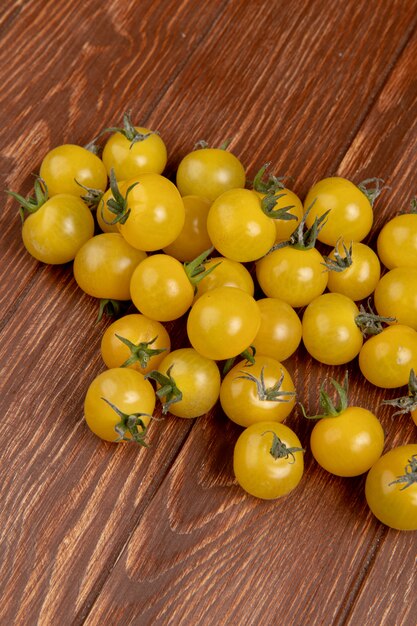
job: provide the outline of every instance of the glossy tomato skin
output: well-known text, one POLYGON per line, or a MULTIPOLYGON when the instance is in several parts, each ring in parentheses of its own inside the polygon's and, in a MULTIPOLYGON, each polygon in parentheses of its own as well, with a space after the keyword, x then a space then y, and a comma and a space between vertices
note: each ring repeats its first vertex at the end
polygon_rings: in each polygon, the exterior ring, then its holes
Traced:
POLYGON ((377 250, 379 258, 386 268, 390 270, 396 267, 417 267, 417 213, 408 213, 395 216, 385 224, 378 235, 377 244, 377 250))
POLYGON ((106 169, 101 159, 85 148, 77 145, 69 144, 64 144, 53 149, 47 153, 42 162, 40 168, 40 177, 45 181, 48 191, 50 197, 59 194, 70 194, 79 197, 86 195, 86 190, 75 181, 87 187, 104 191, 107 185, 107 174, 106 169))
POLYGON ((190 262, 196 258, 205 251, 213 246, 207 231, 207 219, 210 203, 207 199, 197 196, 184 196, 183 200, 185 211, 185 219, 183 228, 177 238, 170 244, 164 247, 164 252, 183 262, 190 262))
POLYGON ((90 210, 84 202, 79 198, 69 194, 59 194, 46 201, 36 212, 31 214, 25 219, 22 229, 22 237, 25 248, 35 258, 43 263, 54 264, 62 264, 73 260, 79 249, 94 235, 94 221, 90 210))
MULTIPOLYGON (((380 278, 381 269, 378 257, 374 251, 368 246, 360 242, 352 242, 352 264, 341 271, 330 270, 328 277, 328 291, 340 293, 356 301, 362 300, 368 297, 373 293, 380 278)), ((342 244, 340 242, 336 247, 342 258, 345 257, 342 244)), ((329 258, 334 261, 335 259, 335 248, 329 253, 329 258)))
POLYGON ((170 405, 169 412, 173 415, 183 418, 195 418, 203 415, 210 411, 216 403, 219 397, 220 387, 220 373, 217 364, 212 360, 201 355, 192 348, 182 348, 173 351, 164 358, 158 368, 159 372, 167 376, 168 370, 176 385, 182 394, 182 399, 170 405))
MULTIPOLYGON (((117 132, 109 137, 103 149, 102 158, 103 162, 108 173, 113 169, 117 181, 130 179, 145 173, 161 174, 165 167, 167 160, 167 152, 165 144, 159 134, 153 133, 141 141, 138 141, 132 144, 130 140, 125 137, 123 133, 117 132)), ((135 130, 142 134, 146 134, 150 133, 149 129, 142 127, 135 127, 135 130)))
POLYGON ((109 368, 121 367, 131 356, 131 352, 128 346, 123 343, 118 337, 122 337, 137 345, 141 343, 153 342, 148 347, 155 350, 164 350, 161 353, 151 356, 146 366, 142 367, 138 361, 128 367, 135 369, 144 375, 150 371, 157 368, 164 358, 170 351, 171 344, 169 335, 163 324, 138 313, 123 316, 114 321, 104 332, 101 341, 101 354, 105 365, 109 368))
POLYGON ((273 220, 264 213, 261 207, 261 200, 255 192, 247 189, 232 189, 221 194, 212 204, 209 211, 207 221, 207 228, 209 236, 214 246, 220 254, 230 259, 241 262, 249 262, 260 258, 268 252, 274 243, 275 239, 275 226, 273 220))
POLYGON ((299 317, 295 311, 289 304, 278 298, 263 298, 256 301, 260 310, 261 316, 261 322, 259 330, 252 344, 256 350, 257 354, 268 356, 280 361, 287 359, 295 352, 301 342, 302 334, 302 325, 299 317))
POLYGON ((331 416, 319 419, 312 430, 310 441, 311 452, 319 465, 329 472, 338 476, 347 477, 357 476, 369 470, 381 455, 384 447, 384 431, 377 417, 369 410, 359 407, 348 407, 337 416, 331 416))
POLYGON ((197 285, 197 291, 195 295, 195 301, 204 293, 217 287, 224 286, 240 288, 252 296, 254 295, 254 283, 250 273, 242 263, 223 257, 217 256, 211 258, 203 264, 207 271, 214 267, 214 269, 203 278, 197 285))
POLYGON ((256 354, 254 365, 248 364, 246 360, 240 361, 227 373, 222 382, 220 392, 220 400, 223 411, 233 421, 242 426, 247 427, 255 423, 269 421, 282 422, 291 412, 295 404, 295 388, 291 375, 282 363, 273 358, 256 354), (283 379, 280 390, 289 394, 281 396, 281 401, 262 399, 258 393, 256 382, 241 377, 249 374, 259 379, 263 373, 266 390, 277 384, 283 374, 283 379))
POLYGON ((409 326, 417 331, 417 267, 397 267, 387 272, 379 281, 375 289, 374 298, 375 308, 379 315, 387 317, 392 317, 396 319, 398 323, 409 326))
POLYGON ((403 482, 395 482, 400 477, 405 475, 412 459, 417 460, 417 444, 407 444, 392 449, 379 458, 370 470, 367 476, 365 486, 365 494, 368 505, 374 515, 384 524, 394 529, 401 530, 417 530, 417 482, 407 485, 403 482))
POLYGON ((259 284, 264 294, 272 298, 280 298, 295 308, 305 306, 310 303, 313 299, 323 293, 327 285, 328 277, 328 272, 324 271, 324 259, 318 250, 314 248, 306 250, 302 250, 291 247, 285 247, 276 250, 261 259, 256 265, 256 273, 259 284))
POLYGON ((395 388, 407 385, 411 368, 417 371, 417 332, 411 328, 400 324, 387 327, 380 333, 371 337, 365 341, 359 355, 359 366, 362 373, 369 382, 381 388, 395 388))
POLYGON ((294 452, 294 457, 282 458, 275 459, 270 453, 273 437, 270 431, 274 432, 287 447, 302 447, 296 433, 283 424, 275 422, 262 422, 251 425, 242 432, 237 441, 234 450, 233 465, 235 477, 240 486, 248 493, 258 498, 269 500, 285 496, 295 489, 301 480, 304 470, 303 451, 294 452))
POLYGON ((192 304, 194 296, 194 289, 181 263, 173 257, 165 254, 155 254, 148 257, 137 266, 132 275, 130 286, 131 299, 140 312, 150 318, 162 322, 170 321, 177 319, 186 313, 192 304))
MULTIPOLYGON (((273 219, 276 230, 275 242, 287 241, 298 226, 304 214, 304 209, 303 204, 299 197, 291 190, 287 188, 277 190, 274 196, 281 196, 277 201, 274 210, 278 210, 291 205, 293 207, 287 211, 289 215, 293 215, 296 219, 283 220, 285 219, 273 219)), ((266 194, 257 192, 260 197, 264 198, 266 194)))
POLYGON ((166 178, 157 174, 143 174, 133 179, 124 181, 124 186, 126 190, 130 187, 127 203, 129 214, 125 222, 118 224, 119 231, 129 244, 141 250, 150 251, 157 251, 172 243, 179 235, 183 227, 185 218, 185 210, 183 201, 174 184, 166 178))
POLYGON ((260 312, 254 299, 247 293, 238 288, 230 287, 218 287, 203 294, 193 305, 189 313, 187 323, 187 332, 191 345, 202 355, 214 360, 221 360, 231 358, 236 356, 248 348, 256 335, 260 324, 260 312))
POLYGON ((196 149, 184 157, 179 164, 176 177, 176 184, 182 196, 193 195, 202 196, 212 202, 221 194, 230 189, 244 188, 246 180, 244 167, 236 156, 225 150, 214 148, 196 149))
POLYGON ((84 413, 86 422, 92 432, 102 439, 111 442, 115 442, 120 438, 115 429, 116 424, 120 422, 120 418, 114 410, 103 398, 111 402, 121 411, 129 415, 136 413, 147 413, 142 418, 145 426, 149 424, 155 405, 155 393, 150 382, 145 379, 143 375, 134 370, 126 368, 113 368, 105 371, 98 375, 92 382, 87 391, 84 403, 84 413))
POLYGON ((146 253, 130 246, 119 233, 103 233, 93 237, 80 248, 74 260, 73 270, 75 279, 80 288, 91 296, 104 299, 125 300, 130 300, 130 281, 134 270, 141 261, 146 258, 146 253))
POLYGON ((366 195, 352 182, 342 177, 332 177, 319 180, 309 191, 304 202, 304 210, 310 209, 306 222, 307 226, 311 227, 316 217, 323 215, 326 211, 330 210, 327 220, 318 234, 318 240, 328 245, 335 246, 338 239, 342 236, 346 242, 355 241, 362 241, 370 231, 373 223, 373 209, 366 195))
POLYGON ((311 356, 320 362, 329 365, 340 365, 349 362, 359 354, 363 344, 363 336, 355 321, 360 311, 353 301, 340 293, 325 293, 313 300, 305 309, 302 320, 302 336, 304 345, 311 356))

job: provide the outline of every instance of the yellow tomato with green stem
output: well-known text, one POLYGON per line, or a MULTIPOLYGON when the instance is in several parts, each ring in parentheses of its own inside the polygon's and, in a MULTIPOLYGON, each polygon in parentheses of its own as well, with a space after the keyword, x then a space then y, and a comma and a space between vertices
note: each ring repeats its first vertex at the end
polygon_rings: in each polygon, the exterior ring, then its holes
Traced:
POLYGON ((129 367, 137 370, 143 374, 157 368, 166 355, 170 352, 171 342, 168 332, 162 323, 137 313, 122 316, 113 322, 103 333, 101 341, 101 354, 104 362, 108 368, 119 367, 129 367))
POLYGON ((380 278, 381 269, 378 257, 374 251, 368 246, 360 242, 351 242, 348 248, 341 238, 333 249, 325 259, 326 266, 329 272, 327 286, 329 291, 340 293, 356 301, 362 300, 370 296, 374 291, 380 278))
POLYGON ((94 231, 94 221, 90 210, 81 198, 70 194, 58 194, 49 198, 48 191, 44 182, 39 177, 35 182, 35 193, 33 197, 25 198, 14 192, 7 192, 21 204, 20 213, 23 221, 22 230, 22 240, 26 249, 35 259, 48 264, 62 264, 72 261, 81 247, 93 237, 94 231))
MULTIPOLYGON (((348 377, 347 372, 342 385, 332 378, 330 380, 338 395, 337 405, 324 390, 322 385, 320 391, 320 403, 322 414, 307 417, 316 421, 310 436, 310 447, 313 455, 318 464, 330 473, 343 477, 351 477, 360 475, 368 471, 382 454, 385 436, 382 426, 375 414, 366 408, 348 405, 348 377)), ((303 408, 304 415, 307 416, 303 408)))
POLYGON ((233 462, 234 474, 239 485, 249 494, 260 499, 271 500, 287 495, 295 489, 301 481, 304 471, 304 450, 298 437, 294 431, 280 422, 268 421, 253 424, 244 430, 240 435, 234 447, 233 462))
POLYGON ((91 431, 102 439, 110 442, 133 441, 142 445, 146 445, 145 439, 148 425, 152 417, 156 401, 155 392, 150 382, 146 380, 142 374, 132 369, 126 368, 112 368, 101 373, 90 383, 84 401, 84 414, 86 422, 91 431))
POLYGON ((167 152, 165 144, 158 132, 153 131, 141 126, 134 126, 132 122, 130 112, 125 112, 123 119, 123 126, 105 129, 102 134, 106 132, 112 133, 105 143, 102 154, 102 159, 108 174, 113 170, 117 181, 128 180, 145 173, 162 174, 167 162, 167 152))
POLYGON ((156 381, 157 385, 156 394, 161 401, 163 414, 169 413, 182 418, 196 418, 209 412, 218 400, 220 388, 220 374, 217 364, 212 360, 201 355, 192 348, 180 348, 165 356, 157 369, 148 373, 146 377, 156 381))
POLYGON ((256 354, 252 363, 244 360, 240 361, 227 373, 222 382, 220 392, 220 400, 222 408, 227 417, 239 425, 246 427, 258 422, 271 421, 281 422, 290 414, 295 405, 296 395, 295 387, 291 375, 282 363, 270 357, 256 354))

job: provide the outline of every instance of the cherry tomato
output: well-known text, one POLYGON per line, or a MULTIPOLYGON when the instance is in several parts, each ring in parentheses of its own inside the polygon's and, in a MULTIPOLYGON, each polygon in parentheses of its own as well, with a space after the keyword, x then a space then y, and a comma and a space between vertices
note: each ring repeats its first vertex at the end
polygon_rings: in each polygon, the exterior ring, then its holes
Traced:
POLYGON ((398 215, 387 222, 380 231, 377 241, 377 249, 378 255, 382 263, 390 270, 396 267, 417 267, 417 213, 410 213, 398 215))
POLYGON ((183 199, 185 211, 185 222, 182 230, 176 239, 170 244, 164 247, 164 252, 174 257, 180 261, 191 261, 208 249, 213 246, 207 231, 207 219, 210 203, 207 199, 197 196, 184 196, 183 199))
POLYGON ((176 177, 176 184, 182 196, 192 195, 203 196, 212 202, 221 194, 230 189, 244 188, 246 181, 244 167, 236 156, 225 150, 218 148, 203 148, 195 150, 184 157, 179 164, 176 177))
POLYGON ((250 273, 242 263, 223 257, 213 257, 204 263, 204 267, 208 271, 213 268, 197 285, 197 291, 195 295, 195 301, 204 293, 214 288, 222 286, 236 287, 241 289, 253 297, 254 293, 254 283, 250 273))
POLYGON ((305 309, 302 320, 302 334, 303 342, 310 355, 320 362, 329 365, 339 365, 349 362, 359 354, 363 343, 363 335, 355 320, 359 314, 359 309, 351 299, 341 294, 335 293, 325 293, 313 300, 305 309))
POLYGON ((125 182, 125 186, 130 189, 127 199, 127 207, 124 213, 126 219, 118 223, 119 231, 130 245, 141 250, 150 251, 160 250, 174 241, 179 235, 184 225, 185 215, 184 203, 174 184, 166 178, 157 174, 143 174, 125 182))
POLYGON ((102 439, 112 442, 123 440, 122 436, 129 440, 135 438, 135 429, 129 426, 128 417, 137 414, 143 425, 137 420, 129 420, 136 424, 138 429, 138 439, 149 423, 155 406, 155 393, 150 382, 145 379, 143 375, 136 371, 128 368, 114 368, 105 371, 97 376, 90 385, 87 391, 84 404, 84 413, 86 422, 92 432, 102 439), (114 407, 126 415, 124 419, 117 412, 114 407), (122 432, 116 430, 116 425, 120 425, 122 432))
POLYGON ((301 340, 302 334, 302 324, 295 310, 287 303, 277 298, 264 298, 256 301, 261 313, 261 322, 259 330, 252 344, 258 354, 268 356, 280 361, 287 359, 295 352, 301 340))
POLYGON ((337 245, 330 253, 326 263, 329 268, 328 284, 327 285, 329 291, 340 293, 356 301, 364 299, 372 294, 380 278, 380 264, 377 254, 368 246, 359 242, 352 242, 350 248, 347 248, 343 242, 339 241, 337 245))
POLYGON ((387 272, 380 280, 375 289, 374 298, 375 307, 379 315, 387 317, 394 317, 399 324, 403 324, 417 330, 417 267, 397 267, 387 272))
POLYGON ((194 289, 181 263, 171 256, 164 254, 156 254, 148 257, 138 265, 132 275, 130 286, 131 299, 138 310, 149 318, 163 322, 177 319, 187 312, 193 302, 194 294, 194 289))
POLYGON ((311 206, 306 222, 310 228, 315 218, 330 210, 327 220, 317 236, 318 240, 334 247, 341 235, 345 241, 362 241, 370 231, 373 223, 373 211, 372 206, 368 198, 362 190, 350 181, 341 177, 330 177, 319 181, 310 189, 304 203, 304 210, 311 206))
POLYGON ((417 371, 417 332, 410 327, 398 324, 386 328, 380 333, 369 338, 363 345, 359 354, 359 366, 362 373, 368 381, 377 386, 385 389, 400 387, 407 384, 411 368, 417 371))
POLYGON ((192 348, 182 348, 173 351, 165 357, 159 365, 158 370, 167 380, 163 378, 158 386, 160 390, 161 384, 167 392, 161 397, 165 399, 164 413, 168 411, 173 415, 183 418, 194 418, 205 414, 212 409, 218 400, 220 388, 220 374, 217 364, 212 360, 201 355, 192 348))
POLYGON ((236 356, 248 348, 258 332, 260 324, 260 312, 255 300, 247 293, 238 288, 228 287, 218 287, 203 294, 193 305, 189 313, 187 323, 187 332, 191 345, 202 355, 214 360, 228 359, 236 356))
POLYGON ((256 273, 259 284, 264 294, 269 297, 282 299, 293 307, 301 307, 307 305, 316 297, 323 293, 326 287, 329 273, 325 271, 323 257, 316 248, 300 249, 288 246, 274 250, 256 263, 256 273))
POLYGON ((242 432, 237 441, 234 450, 233 466, 236 479, 239 484, 245 491, 254 496, 263 499, 275 499, 287 495, 300 483, 304 470, 303 451, 299 440, 295 432, 283 424, 271 421, 252 424, 242 432))
POLYGON ((145 173, 162 174, 167 161, 167 152, 165 144, 159 134, 140 126, 133 126, 128 112, 124 117, 124 128, 117 129, 108 139, 103 149, 102 158, 108 173, 113 170, 118 181, 130 179, 145 173))
POLYGON ((365 486, 365 496, 369 507, 372 512, 383 524, 398 530, 417 530, 417 444, 407 444, 392 449, 379 458, 370 470, 367 476, 365 486))
POLYGON ((82 246, 75 257, 73 269, 76 282, 82 290, 91 296, 104 299, 125 300, 130 300, 130 280, 134 270, 141 261, 146 258, 146 253, 130 246, 119 233, 103 233, 93 237, 82 246))
POLYGON ((242 426, 246 427, 258 422, 271 421, 282 422, 291 412, 295 404, 295 389, 293 381, 289 372, 280 362, 268 356, 256 355, 254 364, 249 364, 244 360, 240 361, 227 373, 222 382, 220 392, 220 400, 223 411, 233 421, 242 426))
POLYGON ((384 432, 378 418, 370 411, 362 407, 349 406, 338 415, 321 418, 315 425, 311 434, 310 445, 312 453, 319 465, 329 472, 338 476, 348 477, 357 476, 369 470, 382 453, 384 442, 384 432))
POLYGON ((43 263, 54 264, 62 264, 73 260, 81 247, 93 237, 94 231, 94 220, 88 207, 80 198, 67 194, 60 194, 54 196, 41 205, 40 208, 26 218, 22 228, 22 237, 25 248, 35 258, 43 263))
POLYGON ((169 334, 163 325, 140 314, 130 314, 122 317, 113 322, 104 332, 101 342, 101 354, 104 362, 108 368, 112 368, 124 366, 133 368, 145 374, 152 370, 157 369, 160 363, 169 352, 171 346, 169 334))
POLYGON ((207 219, 207 227, 209 236, 214 246, 223 256, 239 262, 249 262, 260 258, 268 252, 274 243, 275 239, 275 227, 272 219, 263 212, 259 196, 253 191, 246 189, 232 189, 221 194, 212 204, 207 219))
POLYGON ((102 161, 94 154, 85 148, 77 145, 68 144, 64 144, 53 149, 47 153, 42 162, 40 168, 40 177, 45 181, 50 196, 54 196, 58 194, 69 194, 79 197, 86 195, 86 191, 81 185, 98 190, 105 191, 107 184, 107 174, 106 169, 102 161))

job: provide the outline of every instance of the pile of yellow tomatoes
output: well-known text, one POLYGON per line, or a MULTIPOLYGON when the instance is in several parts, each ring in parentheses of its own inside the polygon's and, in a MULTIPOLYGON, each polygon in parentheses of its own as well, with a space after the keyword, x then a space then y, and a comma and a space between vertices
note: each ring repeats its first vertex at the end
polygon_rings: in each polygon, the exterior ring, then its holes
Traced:
MULTIPOLYGON (((264 165, 250 184, 241 161, 223 146, 211 149, 203 141, 180 161, 174 182, 163 175, 167 161, 167 149, 159 133, 134 125, 127 112, 120 127, 106 129, 87 147, 69 144, 54 147, 43 159, 33 195, 27 198, 9 191, 20 203, 23 242, 30 255, 47 264, 73 263, 74 278, 82 290, 100 301, 100 311, 118 315, 102 335, 101 350, 106 369, 89 384, 84 403, 85 420, 92 432, 108 442, 130 441, 146 446, 147 431, 158 401, 163 413, 189 419, 207 414, 219 401, 224 414, 243 428, 234 448, 234 473, 239 484, 251 495, 270 500, 290 493, 302 479, 304 450, 295 432, 282 423, 300 401, 291 374, 283 362, 295 353, 301 341, 312 358, 327 365, 344 365, 356 359, 365 379, 383 389, 409 387, 396 401, 389 401, 417 421, 417 219, 415 209, 391 218, 379 232, 376 251, 362 242, 373 229, 373 203, 381 190, 381 181, 375 178, 358 185, 338 176, 317 181, 309 191, 304 202, 264 165), (172 350, 167 323, 183 318, 187 321, 184 347, 172 350), (123 315, 122 303, 132 302, 136 312, 123 315)), ((311 454, 324 469, 339 476, 356 476, 367 472, 365 495, 372 512, 384 523, 397 529, 417 529, 417 443, 400 446, 383 455, 384 433, 377 416, 366 408, 349 406, 347 374, 343 381, 330 380, 339 399, 335 402, 322 387, 320 394, 321 415, 308 417, 316 420, 310 439, 311 454)))

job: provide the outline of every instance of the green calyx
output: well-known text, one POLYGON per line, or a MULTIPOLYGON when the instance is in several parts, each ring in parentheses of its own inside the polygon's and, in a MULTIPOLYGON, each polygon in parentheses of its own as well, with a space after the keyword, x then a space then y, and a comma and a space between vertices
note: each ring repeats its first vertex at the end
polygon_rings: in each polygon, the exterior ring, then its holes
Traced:
POLYGON ((390 187, 384 185, 384 181, 379 178, 370 178, 365 180, 358 184, 358 187, 367 198, 372 206, 377 198, 381 194, 384 189, 390 189, 390 187))
POLYGON ((75 179, 74 179, 77 185, 78 185, 86 191, 85 195, 82 195, 81 198, 87 205, 90 208, 96 208, 99 203, 103 195, 103 191, 99 189, 88 187, 84 185, 75 179))
POLYGON ((263 212, 269 217, 273 219, 288 220, 295 220, 297 219, 295 215, 289 213, 290 209, 294 208, 294 205, 290 205, 277 209, 274 208, 280 198, 285 197, 286 193, 276 193, 279 191, 284 189, 283 181, 286 177, 277 177, 271 174, 265 182, 262 179, 270 163, 265 163, 257 173, 252 183, 253 189, 260 193, 265 194, 261 201, 261 207, 263 212))
POLYGON ((242 376, 238 376, 235 378, 247 380, 252 382, 256 385, 258 398, 263 401, 282 402, 289 402, 296 395, 294 391, 287 391, 281 389, 284 378, 284 373, 282 369, 280 377, 276 383, 270 387, 266 387, 264 376, 264 367, 262 367, 259 378, 258 378, 249 372, 245 372, 241 371, 242 376))
POLYGON ((339 239, 336 243, 334 250, 334 259, 329 258, 328 256, 324 256, 325 266, 329 271, 341 272, 343 271, 352 265, 352 241, 348 249, 346 245, 343 240, 339 239), (344 253, 344 256, 341 256, 338 249, 341 241, 344 253))
POLYGON ((273 435, 272 444, 271 443, 270 453, 276 460, 281 458, 288 459, 288 462, 291 464, 295 462, 295 456, 294 456, 296 452, 304 452, 305 450, 299 447, 287 447, 285 443, 277 436, 275 432, 271 430, 267 430, 260 436, 263 436, 269 433, 273 435))
POLYGON ((122 311, 123 306, 126 302, 110 299, 100 299, 99 309, 96 322, 99 323, 104 316, 111 317, 117 317, 122 311))
MULTIPOLYGON (((245 359, 248 365, 254 365, 255 359, 256 350, 254 346, 250 346, 248 348, 238 355, 240 358, 245 359)), ((235 362, 237 357, 232 357, 226 360, 222 372, 224 377, 232 368, 235 362)))
POLYGON ((416 374, 412 368, 409 375, 408 390, 408 394, 409 395, 390 400, 384 400, 382 404, 390 405, 398 408, 399 410, 394 413, 393 416, 408 413, 417 409, 417 378, 416 374))
POLYGON ((342 386, 339 382, 332 378, 330 380, 338 395, 338 401, 336 405, 324 389, 324 382, 321 386, 320 391, 320 408, 322 409, 322 413, 310 416, 306 414, 304 406, 300 403, 301 410, 305 418, 314 420, 337 417, 348 408, 348 373, 346 370, 342 386))
POLYGON ((389 486, 396 484, 401 484, 405 485, 399 491, 404 490, 412 485, 417 483, 417 455, 412 455, 411 459, 409 459, 407 464, 404 469, 404 474, 400 476, 395 480, 389 483, 389 486))
POLYGON ((150 131, 146 133, 141 133, 136 129, 131 120, 131 111, 124 112, 123 121, 123 127, 110 127, 103 130, 101 134, 112 132, 118 132, 125 136, 130 143, 130 150, 134 144, 146 140, 150 136, 156 134, 160 134, 156 131, 150 131))
POLYGON ((157 336, 147 342, 140 342, 139 344, 135 344, 126 338, 116 334, 115 336, 130 349, 130 357, 119 367, 128 367, 138 362, 143 370, 146 368, 151 358, 167 350, 166 348, 154 349, 150 347, 156 340, 157 336))
POLYGON ((286 177, 277 177, 273 175, 269 174, 267 180, 263 180, 265 174, 270 165, 269 161, 262 166, 256 174, 252 182, 252 186, 254 190, 260 193, 267 194, 274 194, 278 191, 282 190, 285 187, 283 183, 286 177))
POLYGON ((8 190, 5 192, 20 203, 19 214, 23 223, 26 216, 34 213, 40 209, 41 207, 49 198, 47 186, 45 182, 41 177, 37 177, 34 184, 34 195, 26 198, 15 192, 8 190))
POLYGON ((173 366, 172 364, 164 375, 159 370, 153 370, 144 376, 147 379, 151 379, 157 382, 160 387, 156 392, 157 396, 162 403, 162 412, 164 415, 168 412, 171 405, 182 400, 182 391, 178 388, 174 379, 171 375, 171 371, 173 366), (164 397, 166 401, 162 401, 164 397))
POLYGON ((194 292, 196 292, 198 283, 211 273, 222 261, 220 261, 211 267, 206 269, 204 262, 207 258, 213 251, 215 247, 211 247, 211 248, 205 251, 198 256, 192 261, 184 263, 183 267, 190 282, 194 288, 194 292))
POLYGON ((123 412, 115 405, 104 397, 100 398, 107 403, 116 413, 121 420, 115 426, 115 430, 119 437, 116 441, 124 441, 133 442, 144 447, 148 447, 148 443, 146 441, 147 427, 141 418, 146 416, 147 417, 153 418, 153 416, 145 413, 141 413, 127 414, 123 412))
MULTIPOLYGON (((206 149, 211 148, 207 141, 203 140, 199 140, 194 146, 193 150, 206 149)), ((227 150, 231 142, 230 138, 222 142, 217 148, 218 149, 223 150, 227 150)))
POLYGON ((316 217, 311 227, 307 228, 306 225, 306 219, 316 200, 315 198, 304 214, 302 219, 290 237, 289 240, 277 243, 271 248, 270 252, 285 247, 291 247, 302 250, 308 250, 314 248, 316 243, 318 234, 326 222, 330 210, 326 211, 320 216, 316 217))
POLYGON ((370 335, 378 335, 384 328, 383 324, 388 324, 396 322, 396 318, 380 316, 374 313, 370 303, 370 299, 368 299, 368 310, 361 304, 359 308, 360 312, 356 317, 355 322, 365 338, 370 335))
POLYGON ((113 225, 117 223, 124 224, 127 220, 130 214, 130 210, 128 206, 128 197, 130 192, 138 183, 134 183, 128 187, 125 197, 120 191, 117 182, 114 170, 111 168, 109 177, 110 185, 113 197, 108 200, 107 203, 108 210, 115 215, 113 220, 107 220, 104 215, 104 206, 101 207, 101 215, 103 220, 106 224, 113 225))

